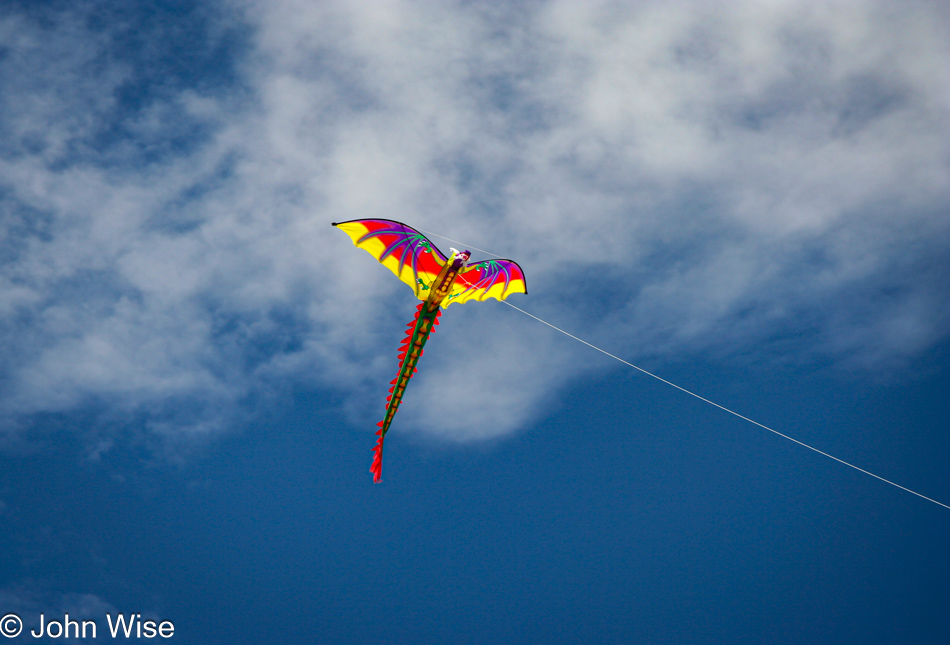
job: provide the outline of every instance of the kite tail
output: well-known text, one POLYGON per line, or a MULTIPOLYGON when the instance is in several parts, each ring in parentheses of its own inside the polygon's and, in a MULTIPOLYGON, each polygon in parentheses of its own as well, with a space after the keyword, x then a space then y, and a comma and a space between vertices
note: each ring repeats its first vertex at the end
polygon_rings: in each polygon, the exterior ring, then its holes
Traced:
POLYGON ((384 419, 377 424, 379 428, 376 434, 379 438, 374 449, 374 457, 370 471, 374 476, 374 482, 378 483, 381 479, 383 446, 384 438, 387 433, 404 394, 405 389, 411 377, 416 373, 418 360, 423 355, 423 347, 429 336, 437 325, 441 310, 437 307, 433 313, 424 309, 426 303, 421 303, 418 307, 413 321, 407 325, 409 329, 401 345, 399 354, 400 368, 396 378, 392 381, 384 419))

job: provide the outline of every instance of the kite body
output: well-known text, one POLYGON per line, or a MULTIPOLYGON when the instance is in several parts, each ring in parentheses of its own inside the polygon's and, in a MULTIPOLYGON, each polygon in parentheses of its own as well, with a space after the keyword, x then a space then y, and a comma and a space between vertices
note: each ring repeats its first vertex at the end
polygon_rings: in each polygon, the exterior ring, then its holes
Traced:
POLYGON ((365 219, 332 224, 348 234, 356 246, 365 249, 412 289, 421 302, 400 349, 398 374, 391 383, 385 416, 379 424, 378 439, 371 468, 376 483, 381 479, 383 443, 410 379, 415 372, 425 344, 439 321, 441 310, 453 303, 492 298, 503 300, 512 293, 527 293, 523 271, 517 263, 503 259, 484 261, 469 266, 470 252, 452 250, 448 257, 421 233, 402 223, 381 219, 365 219))

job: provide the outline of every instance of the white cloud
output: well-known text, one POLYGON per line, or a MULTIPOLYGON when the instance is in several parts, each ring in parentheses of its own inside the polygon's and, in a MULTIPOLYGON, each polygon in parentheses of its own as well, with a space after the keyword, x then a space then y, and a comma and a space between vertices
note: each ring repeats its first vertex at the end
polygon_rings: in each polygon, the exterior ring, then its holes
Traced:
MULTIPOLYGON (((19 638, 25 638, 32 631, 38 629, 40 615, 45 614, 47 620, 57 619, 61 622, 67 613, 70 620, 97 622, 96 635, 101 638, 107 627, 106 614, 117 615, 116 607, 96 595, 75 593, 53 593, 45 589, 34 581, 27 581, 20 584, 0 588, 0 601, 5 611, 17 614, 23 622, 22 632, 19 638)), ((92 637, 93 629, 89 627, 88 637, 92 637)))
MULTIPOLYGON (((491 4, 280 2, 224 4, 218 22, 248 22, 251 40, 235 61, 236 84, 203 89, 200 83, 151 96, 135 109, 116 99, 139 71, 116 50, 112 32, 87 30, 82 12, 56 14, 47 27, 10 13, 0 20, 2 98, 0 165, 0 337, 4 359, 0 408, 8 420, 102 404, 165 435, 217 432, 257 394, 298 381, 346 392, 358 420, 382 411, 381 385, 393 377, 400 328, 413 314, 409 293, 328 223, 367 216, 401 220, 519 260, 527 270, 531 295, 517 303, 631 357, 707 349, 738 351, 807 320, 808 334, 793 348, 874 366, 925 352, 950 329, 945 275, 950 179, 948 171, 948 16, 937 4, 841 3, 822 8, 806 2, 746 3, 553 3, 508 9, 491 4)), ((551 394, 573 378, 582 347, 549 352, 547 331, 512 321, 508 310, 472 304, 451 309, 401 413, 406 427, 456 440, 500 436, 528 422, 551 394)))

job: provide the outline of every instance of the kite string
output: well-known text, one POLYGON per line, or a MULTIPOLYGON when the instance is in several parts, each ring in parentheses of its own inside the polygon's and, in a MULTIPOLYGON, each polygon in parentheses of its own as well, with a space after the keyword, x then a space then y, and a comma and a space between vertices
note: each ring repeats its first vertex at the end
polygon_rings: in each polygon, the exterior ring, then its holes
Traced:
MULTIPOLYGON (((948 505, 931 498, 850 463, 756 421, 699 395, 612 354, 518 307, 503 300, 502 303, 575 340, 605 355, 706 403, 792 442, 874 478, 945 508, 950 509, 948 505)), ((422 232, 456 243, 495 257, 499 256, 441 235, 422 229, 416 229, 422 232)))
POLYGON ((489 252, 470 245, 464 243, 426 230, 421 228, 416 228, 418 231, 432 235, 463 246, 467 246, 470 250, 471 249, 481 252, 493 257, 500 258, 502 257, 489 252))
POLYGON ((536 320, 541 323, 610 357, 649 376, 675 388, 704 402, 788 440, 872 477, 950 510, 949 506, 873 473, 782 433, 701 396, 614 355, 543 320, 505 301, 501 302, 536 320))

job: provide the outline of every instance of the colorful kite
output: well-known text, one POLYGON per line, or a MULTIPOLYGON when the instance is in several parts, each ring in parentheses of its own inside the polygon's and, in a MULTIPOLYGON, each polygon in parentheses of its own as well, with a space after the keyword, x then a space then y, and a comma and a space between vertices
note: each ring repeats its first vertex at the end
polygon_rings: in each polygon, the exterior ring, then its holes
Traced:
POLYGON ((383 219, 364 219, 332 224, 348 234, 357 247, 364 249, 412 288, 417 298, 423 301, 417 308, 417 313, 400 348, 398 375, 391 383, 385 416, 379 424, 378 439, 371 468, 376 483, 381 480, 383 442, 398 408, 409 380, 417 370, 417 363, 423 352, 423 346, 439 321, 441 309, 455 302, 482 301, 488 298, 503 300, 512 293, 527 293, 524 273, 517 263, 505 259, 487 260, 468 266, 470 252, 453 249, 448 257, 421 233, 402 223, 383 219))

